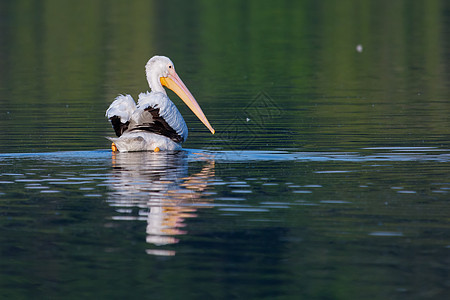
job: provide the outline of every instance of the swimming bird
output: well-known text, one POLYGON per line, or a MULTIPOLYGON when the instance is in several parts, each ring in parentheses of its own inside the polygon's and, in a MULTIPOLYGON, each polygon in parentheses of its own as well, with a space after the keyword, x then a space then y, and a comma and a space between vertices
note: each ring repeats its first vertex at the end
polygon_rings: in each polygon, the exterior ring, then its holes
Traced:
POLYGON ((118 95, 106 111, 106 115, 115 131, 117 138, 108 138, 112 142, 112 150, 121 152, 140 151, 180 150, 182 142, 186 141, 188 134, 188 129, 184 120, 177 108, 169 98, 163 86, 167 87, 176 93, 187 105, 207 128, 214 134, 215 132, 195 99, 175 71, 174 63, 167 57, 163 56, 154 56, 145 65, 146 76, 151 92, 140 93, 137 105, 130 95, 118 95))

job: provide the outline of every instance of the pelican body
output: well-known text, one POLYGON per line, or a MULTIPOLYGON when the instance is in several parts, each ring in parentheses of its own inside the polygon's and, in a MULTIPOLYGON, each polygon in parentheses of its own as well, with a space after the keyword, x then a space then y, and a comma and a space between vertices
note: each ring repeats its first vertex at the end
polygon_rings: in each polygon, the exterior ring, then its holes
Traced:
POLYGON ((169 58, 162 56, 154 56, 147 63, 145 67, 147 80, 151 91, 139 94, 137 105, 130 95, 119 95, 107 109, 106 114, 118 138, 107 138, 113 142, 112 151, 128 152, 135 151, 144 151, 177 150, 181 149, 181 144, 187 139, 188 129, 182 116, 174 104, 169 98, 163 86, 172 90, 179 96, 210 131, 214 134, 215 132, 195 99, 175 71, 174 64, 169 58))

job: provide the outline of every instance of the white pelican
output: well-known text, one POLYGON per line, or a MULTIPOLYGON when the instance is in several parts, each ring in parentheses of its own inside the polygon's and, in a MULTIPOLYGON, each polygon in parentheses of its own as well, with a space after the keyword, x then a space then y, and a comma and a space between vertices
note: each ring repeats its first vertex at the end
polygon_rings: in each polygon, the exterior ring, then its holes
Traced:
POLYGON ((131 95, 119 95, 106 111, 106 116, 110 121, 118 138, 107 138, 112 141, 112 150, 121 152, 136 151, 146 151, 177 150, 181 149, 181 143, 187 139, 188 131, 185 121, 176 107, 167 95, 163 86, 167 87, 176 93, 214 135, 215 132, 195 99, 175 71, 173 62, 165 56, 153 56, 145 66, 147 79, 151 92, 140 93, 137 106, 131 95))

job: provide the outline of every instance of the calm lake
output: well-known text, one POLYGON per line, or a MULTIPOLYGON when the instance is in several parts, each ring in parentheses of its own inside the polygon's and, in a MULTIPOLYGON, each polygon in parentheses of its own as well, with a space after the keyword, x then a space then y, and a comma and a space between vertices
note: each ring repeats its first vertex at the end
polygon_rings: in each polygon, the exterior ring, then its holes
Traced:
POLYGON ((9 1, 0 1, 0 277, 0 299, 447 299, 450 289, 450 5, 449 1, 279 1, 275 6, 273 1, 9 1), (156 53, 171 57, 181 78, 196 98, 217 133, 213 136, 173 92, 167 92, 182 114, 190 130, 184 150, 176 152, 112 153, 106 136, 115 135, 104 113, 116 95, 128 93, 135 97, 148 89, 143 66, 156 53))

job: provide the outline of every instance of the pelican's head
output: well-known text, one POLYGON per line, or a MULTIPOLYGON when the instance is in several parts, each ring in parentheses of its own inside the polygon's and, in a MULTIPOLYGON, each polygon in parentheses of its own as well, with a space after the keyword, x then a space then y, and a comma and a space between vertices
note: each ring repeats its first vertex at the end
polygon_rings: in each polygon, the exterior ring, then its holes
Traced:
POLYGON ((175 92, 186 104, 202 122, 214 135, 215 131, 212 127, 195 99, 175 71, 174 64, 168 57, 162 56, 153 56, 147 63, 145 67, 146 71, 147 80, 152 91, 166 93, 163 87, 164 86, 175 92))

